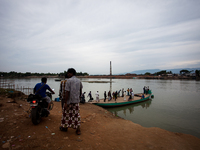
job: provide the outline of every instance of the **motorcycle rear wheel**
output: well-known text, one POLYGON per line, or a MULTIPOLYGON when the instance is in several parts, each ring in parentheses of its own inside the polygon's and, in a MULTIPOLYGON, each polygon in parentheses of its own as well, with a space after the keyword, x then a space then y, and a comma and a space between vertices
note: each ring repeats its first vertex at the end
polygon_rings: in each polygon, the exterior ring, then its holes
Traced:
POLYGON ((40 111, 42 110, 38 107, 34 108, 32 108, 31 115, 32 119, 31 117, 32 120, 32 123, 35 125, 39 124, 41 120, 40 111))

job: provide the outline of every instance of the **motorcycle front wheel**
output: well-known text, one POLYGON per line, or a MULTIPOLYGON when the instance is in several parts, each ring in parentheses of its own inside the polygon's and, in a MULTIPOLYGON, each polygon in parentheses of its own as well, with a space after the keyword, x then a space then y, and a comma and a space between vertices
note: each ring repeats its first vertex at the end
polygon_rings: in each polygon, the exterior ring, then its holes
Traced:
POLYGON ((41 120, 40 111, 42 110, 38 107, 34 108, 32 108, 31 115, 32 123, 35 125, 39 124, 41 120))

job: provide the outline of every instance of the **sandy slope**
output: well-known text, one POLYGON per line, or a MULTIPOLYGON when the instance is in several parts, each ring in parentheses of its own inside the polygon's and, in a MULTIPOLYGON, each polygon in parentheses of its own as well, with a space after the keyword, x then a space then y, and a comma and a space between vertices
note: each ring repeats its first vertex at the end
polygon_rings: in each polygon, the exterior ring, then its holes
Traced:
POLYGON ((81 129, 82 133, 80 136, 76 135, 74 129, 69 129, 68 132, 61 132, 59 129, 61 117, 61 108, 59 102, 54 102, 54 108, 51 112, 50 116, 42 119, 41 123, 38 125, 33 125, 26 111, 29 109, 28 103, 24 101, 24 98, 18 98, 15 103, 6 103, 13 100, 0 95, 0 142, 1 140, 0 149, 8 147, 9 143, 7 140, 10 140, 10 149, 25 149, 23 150, 31 149, 38 150, 42 149, 55 150, 59 149, 88 150, 97 149, 101 150, 104 149, 137 150, 155 149, 162 150, 170 150, 174 149, 179 150, 200 150, 200 139, 197 138, 191 135, 170 132, 159 128, 146 128, 127 120, 114 116, 106 110, 92 104, 81 104, 81 122, 82 120, 81 129))

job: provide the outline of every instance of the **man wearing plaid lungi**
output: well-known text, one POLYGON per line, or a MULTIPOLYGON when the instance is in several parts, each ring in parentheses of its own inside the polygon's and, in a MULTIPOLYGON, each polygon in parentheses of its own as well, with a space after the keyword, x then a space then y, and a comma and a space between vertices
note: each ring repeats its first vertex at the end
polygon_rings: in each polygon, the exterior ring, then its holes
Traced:
POLYGON ((69 68, 67 72, 67 74, 69 78, 66 83, 65 88, 65 93, 66 91, 65 98, 65 102, 63 110, 63 113, 61 121, 61 125, 60 130, 62 131, 66 131, 69 129, 67 128, 72 128, 76 129, 76 134, 79 135, 81 134, 80 127, 81 120, 80 119, 80 109, 79 105, 80 99, 82 93, 82 89, 83 87, 81 81, 75 76, 76 74, 76 70, 72 68, 69 68))

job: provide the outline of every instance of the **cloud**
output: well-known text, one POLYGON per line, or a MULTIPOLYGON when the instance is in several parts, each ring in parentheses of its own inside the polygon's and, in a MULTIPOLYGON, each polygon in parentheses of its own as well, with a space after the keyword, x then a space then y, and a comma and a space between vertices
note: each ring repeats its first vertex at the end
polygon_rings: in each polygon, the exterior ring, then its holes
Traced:
POLYGON ((46 0, 42 1, 27 1, 23 0, 17 1, 4 1, 0 0, 0 54, 0 71, 11 71, 24 72, 28 71, 35 72, 61 72, 70 67, 74 67, 78 71, 87 72, 90 74, 109 74, 109 64, 112 60, 113 68, 113 73, 118 73, 151 68, 152 69, 157 68, 161 69, 181 67, 193 67, 198 65, 200 53, 199 52, 200 45, 198 44, 200 40, 200 18, 199 1, 183 1, 179 0, 175 1, 161 1, 157 0, 149 1, 145 0, 137 1, 119 1, 94 1, 90 0, 82 1, 77 0, 61 1, 46 0))

